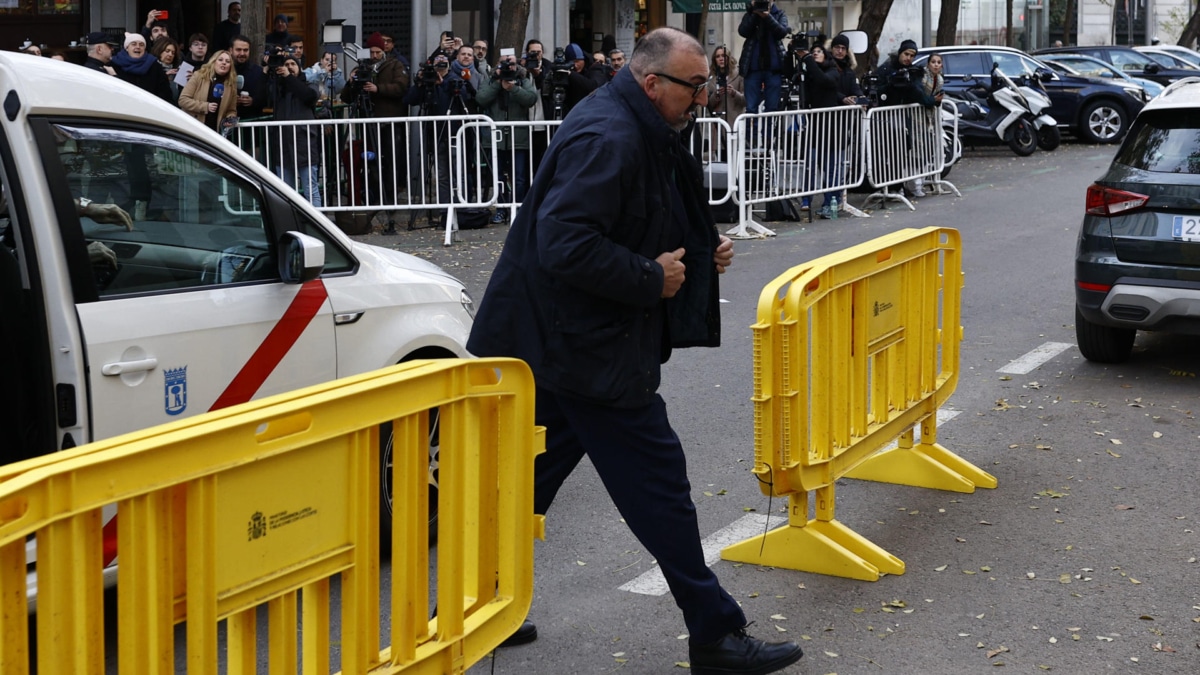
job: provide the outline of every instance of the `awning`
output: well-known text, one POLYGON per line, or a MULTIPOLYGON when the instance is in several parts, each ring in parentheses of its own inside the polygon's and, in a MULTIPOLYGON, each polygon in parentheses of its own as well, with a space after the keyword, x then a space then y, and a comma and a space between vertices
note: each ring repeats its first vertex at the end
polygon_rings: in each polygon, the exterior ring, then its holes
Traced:
MULTIPOLYGON (((708 10, 711 13, 728 12, 745 12, 747 5, 746 0, 709 0, 708 5, 708 10)), ((671 0, 672 8, 672 13, 700 13, 702 10, 702 4, 705 0, 671 0)))

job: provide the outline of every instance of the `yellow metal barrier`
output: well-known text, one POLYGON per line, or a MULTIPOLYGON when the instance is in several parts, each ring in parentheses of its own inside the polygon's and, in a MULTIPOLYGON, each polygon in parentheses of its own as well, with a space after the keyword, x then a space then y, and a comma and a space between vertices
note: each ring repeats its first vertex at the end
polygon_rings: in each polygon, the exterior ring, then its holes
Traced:
POLYGON ((882 574, 903 574, 903 562, 838 522, 834 516, 835 481, 846 477, 962 492, 996 487, 996 479, 937 444, 937 410, 950 396, 958 380, 962 275, 959 232, 945 227, 903 230, 793 268, 769 283, 761 293, 754 333, 754 420, 756 459, 753 471, 765 493, 789 498, 789 525, 723 549, 723 559, 874 581, 882 574), (816 492, 813 519, 809 513, 809 491, 816 492), (914 426, 921 426, 920 442, 914 443, 914 426), (884 448, 899 436, 896 448, 884 448))
POLYGON ((26 596, 26 539, 37 536, 36 672, 83 674, 105 672, 101 508, 117 505, 117 654, 121 673, 174 673, 173 625, 185 620, 188 673, 218 673, 218 623, 225 621, 224 673, 252 675, 264 660, 272 673, 329 672, 333 652, 343 673, 462 673, 512 633, 525 617, 532 599, 533 538, 542 534, 542 519, 533 514, 533 458, 544 446, 544 436, 533 424, 534 384, 527 365, 512 359, 418 361, 230 408, 3 468, 0 481, 0 672, 11 675, 31 672, 26 596), (379 424, 391 421, 394 429, 392 565, 389 645, 380 646, 379 424), (440 411, 438 560, 431 570, 428 543, 428 411, 440 411), (341 625, 336 635, 331 628, 333 580, 338 578, 341 625), (258 610, 265 606, 267 645, 258 653, 258 610), (435 598, 438 616, 428 618, 435 598))

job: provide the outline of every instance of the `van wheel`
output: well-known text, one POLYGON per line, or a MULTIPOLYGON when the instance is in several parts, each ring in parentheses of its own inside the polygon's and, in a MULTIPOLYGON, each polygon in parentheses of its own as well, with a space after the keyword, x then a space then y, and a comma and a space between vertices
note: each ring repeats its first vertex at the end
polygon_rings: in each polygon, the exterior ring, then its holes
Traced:
POLYGON ((1061 133, 1057 126, 1051 125, 1047 125, 1038 130, 1038 147, 1044 151, 1054 151, 1061 143, 1061 133))
POLYGON ((1079 135, 1089 142, 1098 144, 1115 143, 1122 137, 1128 125, 1128 116, 1120 106, 1110 101, 1101 100, 1088 105, 1080 115, 1079 135))
POLYGON ((1017 155, 1022 157, 1031 155, 1037 148, 1037 136, 1036 127, 1028 120, 1021 117, 1008 131, 1007 141, 1011 150, 1017 155))
POLYGON ((1118 363, 1126 361, 1130 357, 1137 330, 1100 325, 1087 320, 1076 305, 1075 318, 1077 343, 1081 353, 1087 360, 1100 363, 1118 363))
MULTIPOLYGON (((391 548, 393 521, 393 502, 392 483, 394 448, 394 441, 391 421, 380 426, 380 549, 383 557, 388 557, 391 548)), ((428 447, 429 451, 428 478, 428 538, 430 547, 437 543, 439 476, 440 432, 439 425, 440 417, 438 408, 429 409, 428 447)))

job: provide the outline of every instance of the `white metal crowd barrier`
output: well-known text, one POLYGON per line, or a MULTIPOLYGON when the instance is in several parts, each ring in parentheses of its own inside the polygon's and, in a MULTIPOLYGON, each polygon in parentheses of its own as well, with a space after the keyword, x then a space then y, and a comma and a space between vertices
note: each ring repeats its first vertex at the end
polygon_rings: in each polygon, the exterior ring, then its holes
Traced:
POLYGON ((728 233, 736 237, 771 235, 775 233, 753 220, 753 205, 786 199, 794 199, 824 194, 831 195, 862 184, 865 169, 862 154, 863 109, 856 106, 739 115, 734 126, 735 145, 732 153, 737 169, 737 201, 740 210, 739 224, 728 233))
MULTIPOLYGON (((445 244, 452 244, 457 210, 495 208, 514 216, 561 121, 495 121, 483 115, 253 122, 238 124, 230 139, 290 182, 324 212, 369 211, 408 212, 411 226, 419 211, 445 215, 445 244)), ((754 208, 773 201, 836 193, 869 181, 872 187, 882 187, 884 198, 896 196, 886 188, 920 176, 939 176, 946 158, 938 110, 913 105, 864 110, 858 106, 741 115, 731 126, 720 118, 700 118, 688 141, 690 150, 701 162, 710 205, 717 205, 733 199, 739 208, 739 222, 728 234, 735 237, 770 236, 775 233, 753 220, 754 208)))
POLYGON ((940 176, 945 160, 940 110, 938 107, 928 108, 915 104, 874 108, 866 112, 864 123, 867 159, 867 178, 871 186, 880 190, 868 196, 867 201, 893 199, 903 202, 911 211, 916 208, 901 192, 890 192, 889 187, 919 178, 940 176))

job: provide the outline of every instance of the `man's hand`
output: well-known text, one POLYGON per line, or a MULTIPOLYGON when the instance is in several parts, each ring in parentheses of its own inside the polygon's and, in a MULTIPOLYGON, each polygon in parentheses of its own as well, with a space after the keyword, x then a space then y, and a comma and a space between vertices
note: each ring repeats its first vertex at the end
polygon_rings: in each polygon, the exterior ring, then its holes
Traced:
POLYGON ((252 97, 245 93, 241 93, 237 98, 237 104, 244 107, 252 105, 253 101, 252 97))
POLYGON ((714 263, 719 274, 723 274, 731 264, 734 256, 733 245, 733 241, 728 237, 724 235, 719 235, 719 244, 714 253, 714 263))
POLYGON ((275 70, 276 75, 280 77, 287 77, 289 74, 288 70, 286 66, 278 66, 275 70))
POLYGON ((663 289, 661 296, 667 299, 675 296, 685 279, 685 266, 681 261, 686 249, 679 248, 674 251, 661 253, 655 260, 663 269, 664 273, 663 289))
POLYGON ((515 85, 514 81, 508 80, 501 80, 501 87, 506 91, 510 91, 514 89, 515 85))
POLYGON ((97 223, 122 225, 128 231, 133 231, 133 221, 127 212, 115 204, 102 204, 93 202, 84 207, 79 207, 78 215, 88 217, 97 223))
POLYGON ((159 15, 159 10, 152 9, 148 12, 146 21, 144 26, 148 29, 151 28, 153 23, 156 21, 159 15))
POLYGON ((87 250, 89 256, 89 260, 92 265, 106 265, 114 269, 118 268, 118 260, 116 254, 109 248, 99 241, 89 243, 87 250))
POLYGON ((377 85, 373 82, 368 82, 363 85, 362 89, 367 92, 374 93, 378 91, 377 85))

